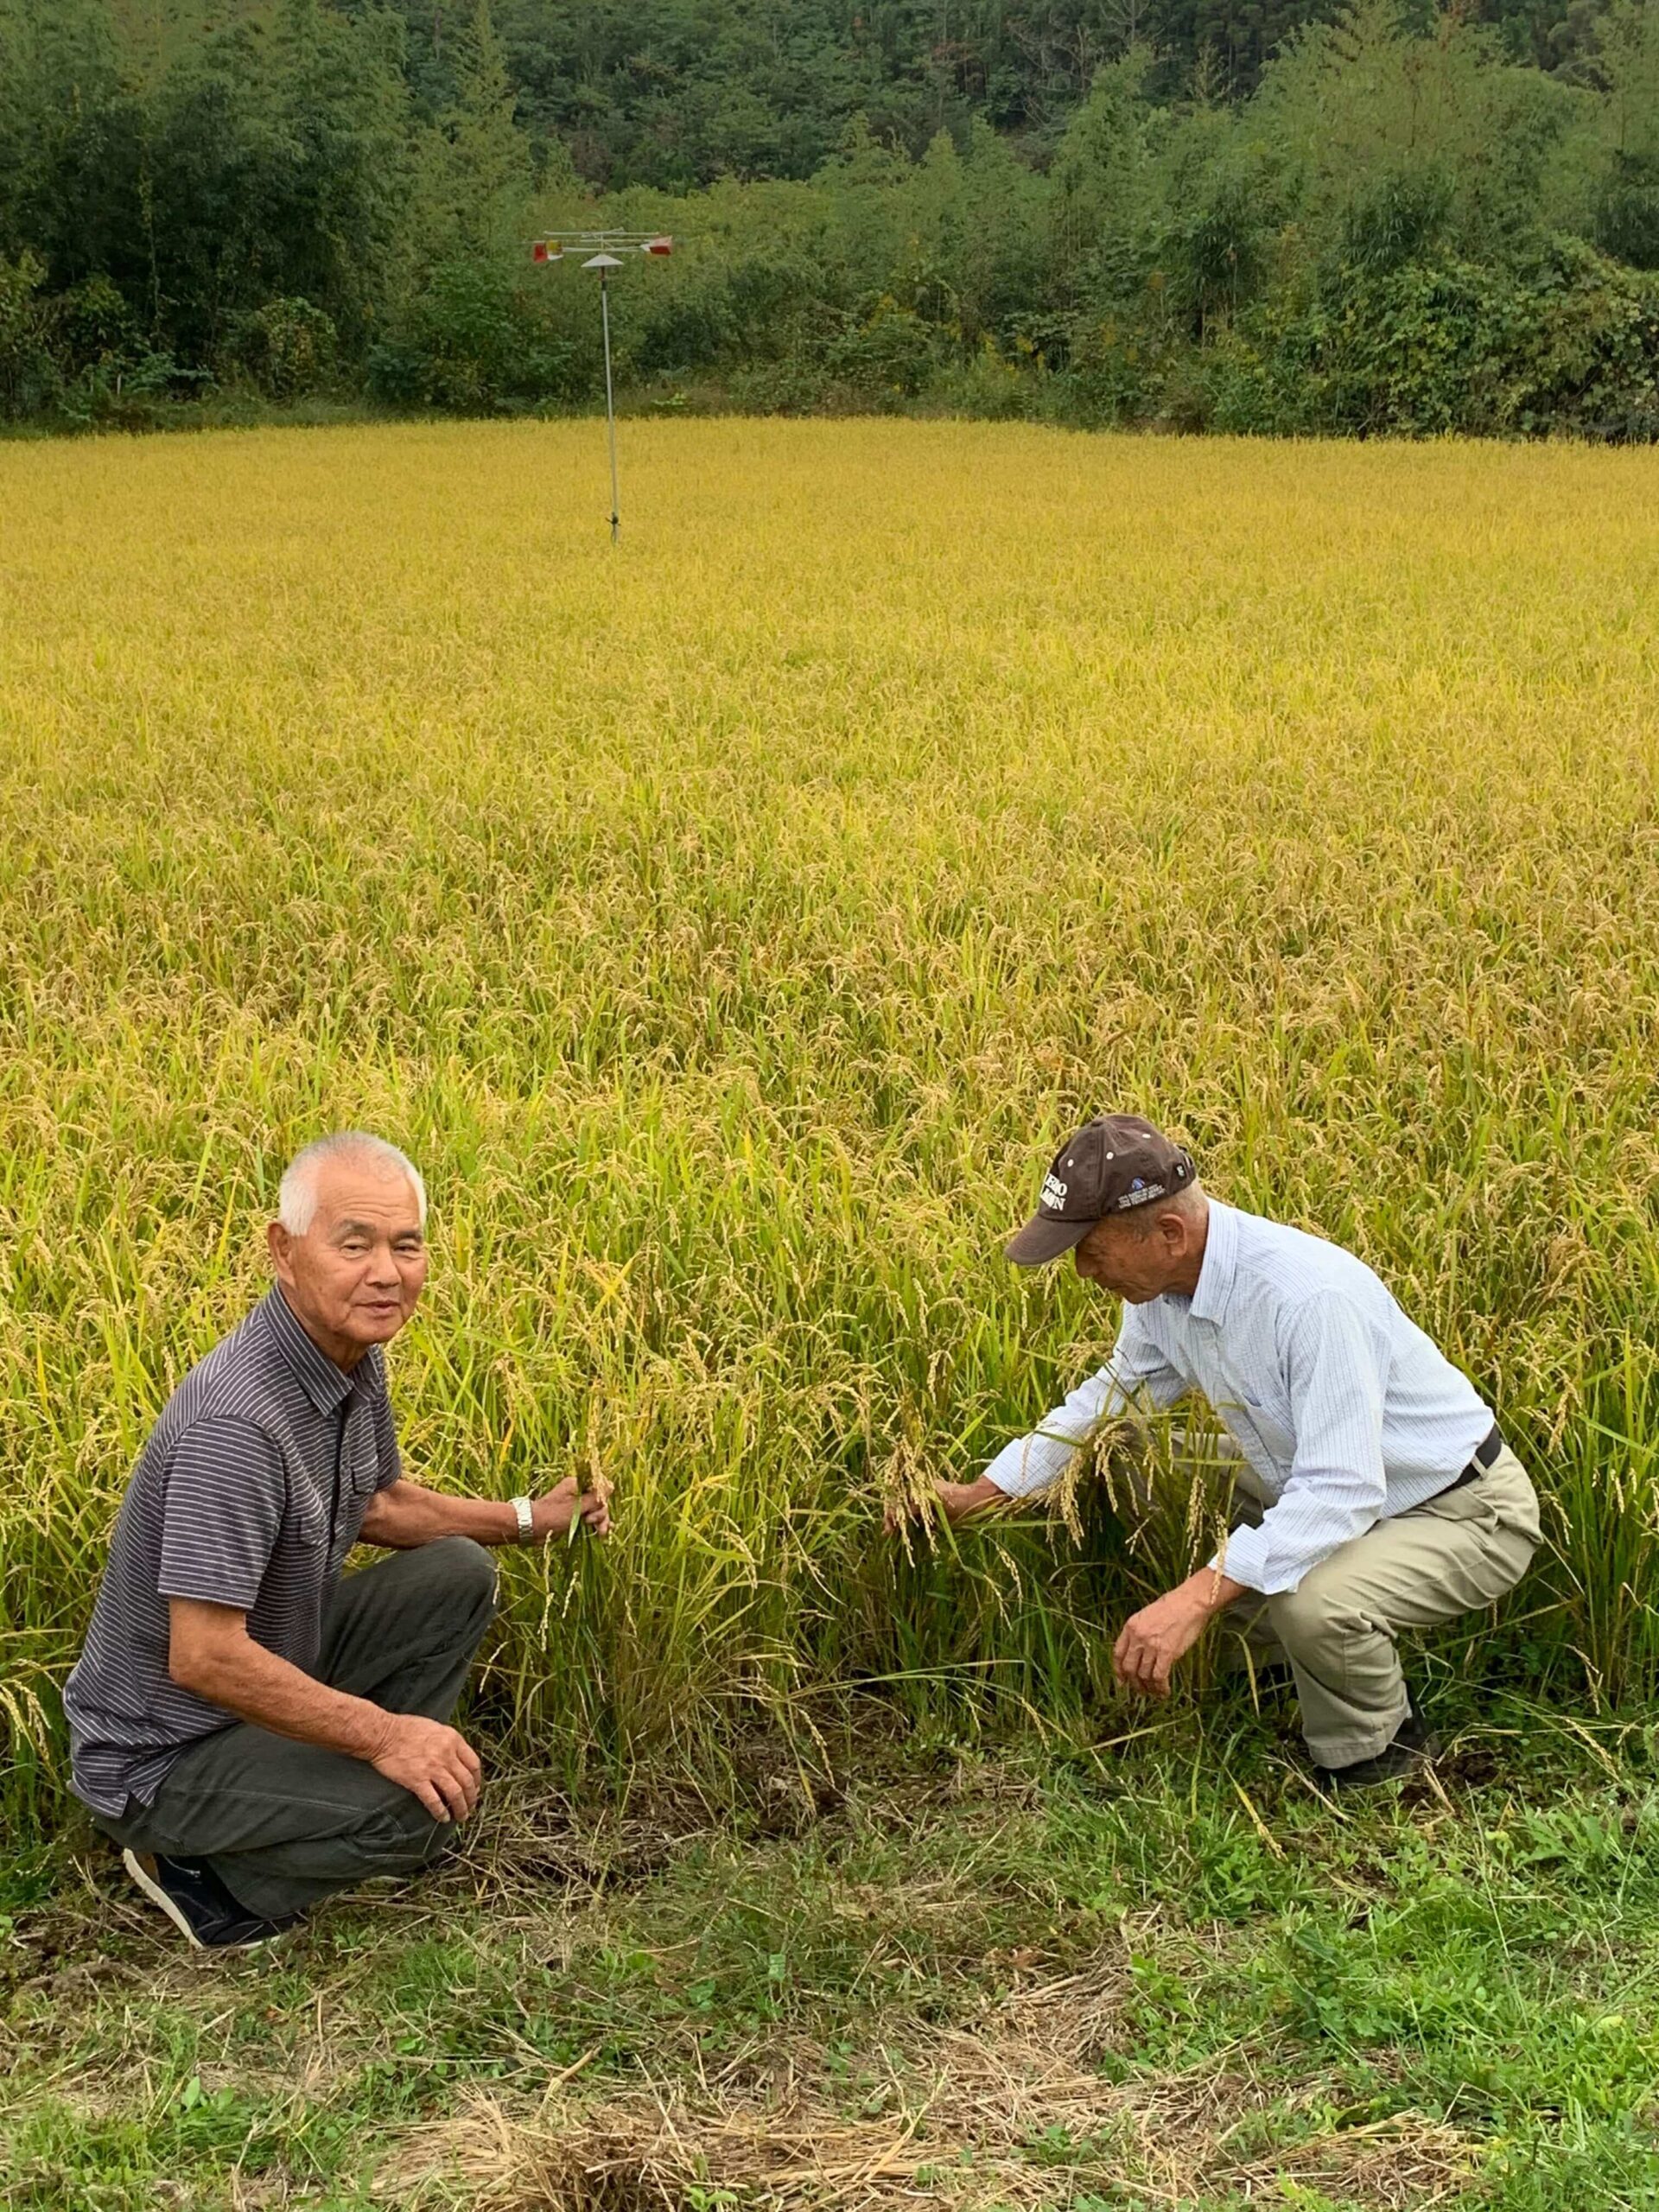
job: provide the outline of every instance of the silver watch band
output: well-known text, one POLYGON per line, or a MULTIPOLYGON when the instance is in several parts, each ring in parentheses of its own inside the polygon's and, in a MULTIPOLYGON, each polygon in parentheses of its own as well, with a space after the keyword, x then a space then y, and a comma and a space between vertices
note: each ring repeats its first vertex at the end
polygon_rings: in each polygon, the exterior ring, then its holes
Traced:
POLYGON ((517 1496, 509 1500, 518 1520, 518 1541, 522 1544, 531 1542, 533 1533, 533 1519, 531 1500, 526 1496, 517 1496))

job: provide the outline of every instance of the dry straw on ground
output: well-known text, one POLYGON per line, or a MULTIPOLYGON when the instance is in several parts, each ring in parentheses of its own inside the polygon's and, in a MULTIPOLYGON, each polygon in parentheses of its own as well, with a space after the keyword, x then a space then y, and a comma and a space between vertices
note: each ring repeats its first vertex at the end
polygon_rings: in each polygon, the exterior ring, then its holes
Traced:
POLYGON ((1466 2144, 1452 2127, 1406 2115, 1344 2127, 1328 2118, 1329 2084, 1260 2078, 1232 2052, 1187 2071, 1112 2087, 1087 2062, 1115 2037, 1126 1976, 1121 1958, 1089 1971, 1023 1989, 981 2020, 864 2056, 857 2101, 832 2096, 817 2050, 776 2050, 767 2081, 654 2082, 588 2092, 568 2073, 553 2078, 536 2113, 512 2115, 487 2096, 416 2139, 378 2185, 394 2193, 421 2180, 461 2179, 487 2212, 679 2212, 699 2201, 751 2205, 759 2212, 855 2212, 926 2202, 961 2212, 1050 2206, 1110 2189, 1141 2204, 1175 2206, 1233 2192, 1268 2206, 1287 2202, 1280 2182, 1338 2192, 1344 2203, 1388 2212, 1419 2212, 1456 2194, 1472 2171, 1466 2144), (1272 2108, 1271 2140, 1259 2125, 1272 2108))
POLYGON ((258 1230, 286 1151, 331 1123, 371 1122, 420 1155, 433 1196, 433 1288, 393 1367, 411 1469, 505 1494, 597 1461, 618 1483, 613 1549, 508 1561, 509 1611, 488 1669, 486 1726, 578 1773, 640 1759, 706 1775, 735 1729, 766 1722, 810 1764, 855 1678, 966 1726, 1001 1711, 1065 1726, 1106 1689, 1099 1624, 1144 1573, 1086 1501, 1082 1530, 976 1536, 956 1559, 896 1555, 877 1538, 880 1478, 966 1471, 1096 1354, 1111 1321, 1061 1279, 1016 1280, 996 1253, 1066 1122, 1101 1103, 1138 1104, 1185 1133, 1214 1188, 1352 1243, 1497 1400, 1549 1493, 1555 1564, 1526 1592, 1531 1669, 1604 1700, 1651 1682, 1657 1652, 1652 1076, 1659 1040, 1659 841, 1653 836, 1659 456, 1540 448, 1325 448, 1077 438, 1008 426, 718 423, 628 426, 626 533, 607 542, 601 446, 589 423, 272 433, 0 448, 8 555, 0 591, 0 1683, 13 1813, 51 1818, 60 1764, 54 1713, 132 1454, 169 1386, 258 1289, 258 1230))

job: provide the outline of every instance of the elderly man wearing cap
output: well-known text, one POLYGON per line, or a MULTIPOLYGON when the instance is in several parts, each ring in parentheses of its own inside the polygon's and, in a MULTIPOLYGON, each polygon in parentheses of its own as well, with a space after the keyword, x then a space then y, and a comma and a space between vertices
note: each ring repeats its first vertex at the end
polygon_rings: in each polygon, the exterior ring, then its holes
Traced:
POLYGON ((1497 1600, 1522 1578, 1541 1535, 1533 1485, 1474 1388, 1413 1323, 1369 1267, 1337 1246, 1206 1197, 1190 1154, 1137 1116, 1092 1120, 1053 1159, 1036 1213, 1006 1248, 1016 1265, 1042 1265, 1071 1251, 1078 1274, 1125 1301, 1113 1356, 1030 1436, 1007 1445, 975 1483, 935 1486, 951 1520, 1049 1488, 1102 1422, 1136 1404, 1161 1409, 1194 1391, 1206 1400, 1240 1452, 1238 1518, 1219 1555, 1129 1618, 1114 1645, 1114 1670, 1124 1685, 1158 1698, 1168 1694, 1172 1669, 1218 1614, 1229 1615, 1256 1649, 1289 1661, 1312 1759, 1337 1784, 1382 1783, 1413 1770, 1437 1750, 1410 1705, 1395 1639, 1400 1630, 1427 1628, 1497 1600))

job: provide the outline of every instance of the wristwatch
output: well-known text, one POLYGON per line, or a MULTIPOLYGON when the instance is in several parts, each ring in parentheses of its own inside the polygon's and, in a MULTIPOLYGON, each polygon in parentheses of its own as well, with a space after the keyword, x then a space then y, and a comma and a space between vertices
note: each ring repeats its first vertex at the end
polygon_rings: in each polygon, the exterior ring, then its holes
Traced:
POLYGON ((518 1543, 528 1544, 533 1538, 533 1518, 531 1500, 526 1496, 516 1496, 509 1501, 517 1517, 518 1543))

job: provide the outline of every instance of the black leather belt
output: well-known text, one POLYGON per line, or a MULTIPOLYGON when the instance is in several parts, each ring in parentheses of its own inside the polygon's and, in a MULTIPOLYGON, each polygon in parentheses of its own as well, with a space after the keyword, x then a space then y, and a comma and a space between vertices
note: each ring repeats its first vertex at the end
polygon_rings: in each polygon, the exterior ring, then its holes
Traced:
POLYGON ((1495 1424, 1481 1444, 1477 1448, 1469 1464, 1439 1495, 1448 1494, 1477 1480, 1493 1465, 1503 1447, 1504 1441, 1499 1427, 1495 1424))

